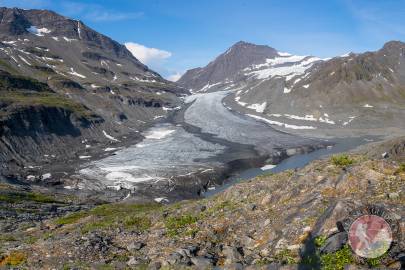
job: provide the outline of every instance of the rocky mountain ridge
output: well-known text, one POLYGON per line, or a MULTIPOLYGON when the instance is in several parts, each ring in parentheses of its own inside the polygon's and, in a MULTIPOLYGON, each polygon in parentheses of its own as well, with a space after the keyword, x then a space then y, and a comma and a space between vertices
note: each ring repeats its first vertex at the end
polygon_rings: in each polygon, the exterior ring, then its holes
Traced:
MULTIPOLYGON (((274 126, 291 132, 329 134, 340 132, 355 133, 364 130, 379 129, 383 134, 386 128, 404 128, 399 119, 403 117, 404 87, 404 54, 405 44, 398 41, 387 42, 379 51, 356 54, 352 53, 329 59, 322 59, 310 56, 298 56, 276 51, 244 66, 221 78, 207 77, 213 71, 213 67, 225 65, 229 56, 226 52, 205 67, 187 72, 178 82, 184 86, 198 93, 221 90, 235 90, 225 101, 229 106, 242 113, 274 126)), ((243 43, 249 50, 244 49, 246 54, 252 54, 251 50, 256 51, 259 46, 262 50, 270 47, 243 43)), ((232 52, 240 47, 240 42, 227 50, 232 52)))
POLYGON ((2 171, 15 171, 15 165, 20 168, 33 166, 30 162, 46 161, 55 162, 61 159, 79 159, 79 156, 89 156, 97 146, 123 143, 127 140, 139 141, 143 138, 139 133, 157 121, 166 117, 183 103, 179 97, 187 93, 184 89, 164 79, 139 61, 121 44, 93 30, 80 21, 70 19, 48 10, 26 10, 14 8, 0 8, 0 87, 0 127, 2 171))

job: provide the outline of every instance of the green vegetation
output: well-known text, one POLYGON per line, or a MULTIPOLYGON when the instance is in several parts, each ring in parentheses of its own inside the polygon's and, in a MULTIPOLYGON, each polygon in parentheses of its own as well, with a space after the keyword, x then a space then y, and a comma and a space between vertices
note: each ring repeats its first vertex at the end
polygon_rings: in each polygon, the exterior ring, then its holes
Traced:
POLYGON ((75 223, 82 218, 87 216, 89 215, 85 212, 75 212, 77 213, 72 213, 60 218, 55 221, 55 224, 60 225, 66 225, 75 223))
POLYGON ((0 103, 11 104, 15 107, 22 106, 31 106, 40 105, 50 107, 64 108, 73 112, 79 117, 90 116, 90 111, 84 106, 60 95, 52 91, 48 85, 48 84, 40 82, 36 80, 25 76, 13 75, 4 71, 0 71, 0 103))
POLYGON ((198 221, 198 217, 188 214, 187 214, 179 216, 169 217, 165 220, 165 225, 169 236, 173 237, 176 236, 185 231, 186 234, 189 235, 196 233, 196 231, 192 229, 186 231, 187 228, 188 230, 189 225, 196 223, 198 221))
POLYGON ((381 265, 381 258, 369 258, 371 259, 367 259, 367 262, 368 266, 373 268, 377 267, 381 265))
POLYGON ((322 269, 327 270, 342 270, 346 267, 345 266, 354 262, 352 252, 349 246, 345 245, 342 249, 334 253, 324 254, 320 256, 322 269))
POLYGON ((297 263, 297 259, 295 257, 292 253, 291 250, 287 249, 284 249, 282 250, 276 254, 275 259, 275 260, 281 262, 279 263, 288 264, 295 264, 297 263))
POLYGON ((59 202, 53 198, 49 196, 38 193, 30 192, 11 192, 9 193, 0 194, 0 201, 6 202, 9 203, 17 203, 27 201, 29 201, 41 203, 50 203, 59 202))
POLYGON ((0 86, 2 90, 14 91, 18 90, 42 92, 52 92, 52 91, 47 84, 43 83, 31 78, 17 75, 12 75, 8 72, 0 71, 0 86))
POLYGON ((317 237, 316 237, 314 241, 315 244, 317 248, 320 248, 324 246, 326 242, 327 237, 322 235, 317 237))
POLYGON ((237 209, 237 207, 236 203, 229 200, 225 200, 227 201, 222 201, 209 208, 204 212, 203 213, 204 216, 211 215, 217 215, 219 216, 225 212, 225 210, 228 211, 233 211, 237 209))
POLYGON ((272 261, 266 258, 262 258, 260 259, 259 259, 256 261, 255 262, 256 265, 259 266, 264 266, 269 264, 273 262, 272 261))
POLYGON ((90 116, 90 111, 84 107, 84 106, 69 99, 62 97, 55 93, 49 92, 31 92, 15 91, 10 92, 0 92, 0 102, 11 103, 20 106, 31 106, 40 105, 48 107, 54 107, 61 108, 72 111, 78 116, 90 116))
POLYGON ((126 218, 125 217, 124 224, 126 228, 133 228, 135 228, 134 227, 141 231, 144 231, 151 227, 151 221, 148 217, 144 216, 130 216, 126 218))
POLYGON ((80 221, 81 219, 89 217, 89 221, 81 227, 83 233, 104 228, 111 228, 117 226, 121 226, 142 231, 147 230, 152 225, 150 218, 147 216, 149 212, 155 211, 161 208, 161 206, 157 204, 132 204, 119 203, 115 204, 107 204, 98 206, 90 210, 73 213, 61 218, 55 220, 55 224, 62 225, 74 224, 80 221))
POLYGON ((336 155, 331 158, 331 161, 335 166, 344 167, 351 165, 354 163, 354 160, 349 157, 348 155, 344 154, 340 155, 336 155))
POLYGON ((323 254, 320 253, 320 248, 324 246, 326 242, 327 237, 323 235, 314 238, 314 243, 317 249, 314 254, 310 254, 303 258, 300 262, 300 264, 314 267, 314 269, 318 269, 320 263, 320 269, 325 270, 341 270, 345 269, 345 266, 349 264, 354 263, 354 259, 352 251, 348 245, 346 245, 341 249, 333 253, 329 253, 323 254))

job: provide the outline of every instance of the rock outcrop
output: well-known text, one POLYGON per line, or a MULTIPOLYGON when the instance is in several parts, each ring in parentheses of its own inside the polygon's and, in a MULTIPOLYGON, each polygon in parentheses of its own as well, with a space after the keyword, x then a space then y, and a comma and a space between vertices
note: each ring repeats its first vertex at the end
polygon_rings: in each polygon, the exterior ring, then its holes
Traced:
MULTIPOLYGON (((12 232, 7 232, 2 239, 3 264, 18 256, 22 258, 21 265, 31 268, 45 268, 76 267, 77 263, 101 267, 112 267, 117 269, 150 267, 151 269, 170 268, 212 269, 216 267, 228 269, 358 269, 364 267, 387 267, 400 270, 404 263, 404 191, 405 171, 400 157, 374 158, 370 151, 357 152, 316 161, 299 170, 291 170, 273 175, 265 175, 234 185, 224 192, 213 197, 200 200, 186 201, 166 206, 155 204, 144 205, 125 203, 104 205, 56 219, 41 222, 47 226, 37 226, 24 232, 24 222, 12 232), (378 259, 366 260, 353 253, 347 241, 348 225, 359 215, 369 213, 381 215, 390 222, 393 240, 388 253, 378 259), (9 241, 16 233, 20 234, 18 241, 9 241), (27 244, 28 237, 37 239, 27 244)), ((378 149, 386 151, 399 141, 404 142, 403 138, 379 144, 378 149)), ((377 149, 375 144, 368 149, 377 149)))

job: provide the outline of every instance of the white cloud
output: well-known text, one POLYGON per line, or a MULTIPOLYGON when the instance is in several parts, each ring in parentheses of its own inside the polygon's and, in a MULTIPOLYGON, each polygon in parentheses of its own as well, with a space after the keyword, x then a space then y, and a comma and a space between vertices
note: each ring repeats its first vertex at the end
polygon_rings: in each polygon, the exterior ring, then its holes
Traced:
POLYGON ((177 73, 167 76, 167 80, 175 82, 179 80, 184 73, 183 72, 179 73, 181 72, 175 72, 177 73))
POLYGON ((149 48, 143 45, 131 42, 126 42, 125 45, 130 52, 139 60, 143 63, 146 64, 156 64, 172 56, 172 53, 167 51, 154 48, 149 48))

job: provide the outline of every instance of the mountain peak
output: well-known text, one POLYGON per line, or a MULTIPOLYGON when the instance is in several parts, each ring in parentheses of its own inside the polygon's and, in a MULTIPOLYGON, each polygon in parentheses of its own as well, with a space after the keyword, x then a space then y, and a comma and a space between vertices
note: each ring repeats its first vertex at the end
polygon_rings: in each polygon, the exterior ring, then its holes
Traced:
POLYGON ((256 46, 258 45, 249 42, 243 41, 242 40, 237 42, 231 47, 249 46, 256 46))
POLYGON ((273 48, 266 45, 257 45, 243 41, 239 41, 232 46, 226 51, 220 55, 213 61, 203 68, 190 70, 183 75, 177 82, 185 87, 193 89, 202 89, 209 81, 209 84, 214 84, 229 79, 230 81, 233 77, 237 76, 240 71, 252 65, 263 63, 266 59, 278 56, 278 52, 273 48))
POLYGON ((400 41, 392 40, 393 41, 386 42, 383 47, 382 49, 384 50, 395 49, 404 49, 405 51, 405 43, 400 41))
POLYGON ((122 45, 106 36, 95 31, 80 21, 69 18, 49 10, 40 10, 32 9, 28 10, 16 8, 4 8, 0 8, 0 38, 13 39, 12 37, 34 34, 38 37, 47 38, 51 38, 62 40, 79 40, 84 43, 113 52, 116 56, 126 58, 132 58, 136 64, 143 68, 143 65, 137 61, 127 49, 122 45))
POLYGON ((260 50, 270 50, 274 52, 276 52, 277 51, 273 48, 267 45, 259 45, 252 43, 244 41, 238 41, 238 42, 232 45, 227 51, 228 52, 232 50, 232 49, 243 50, 255 50, 253 51, 260 50))

